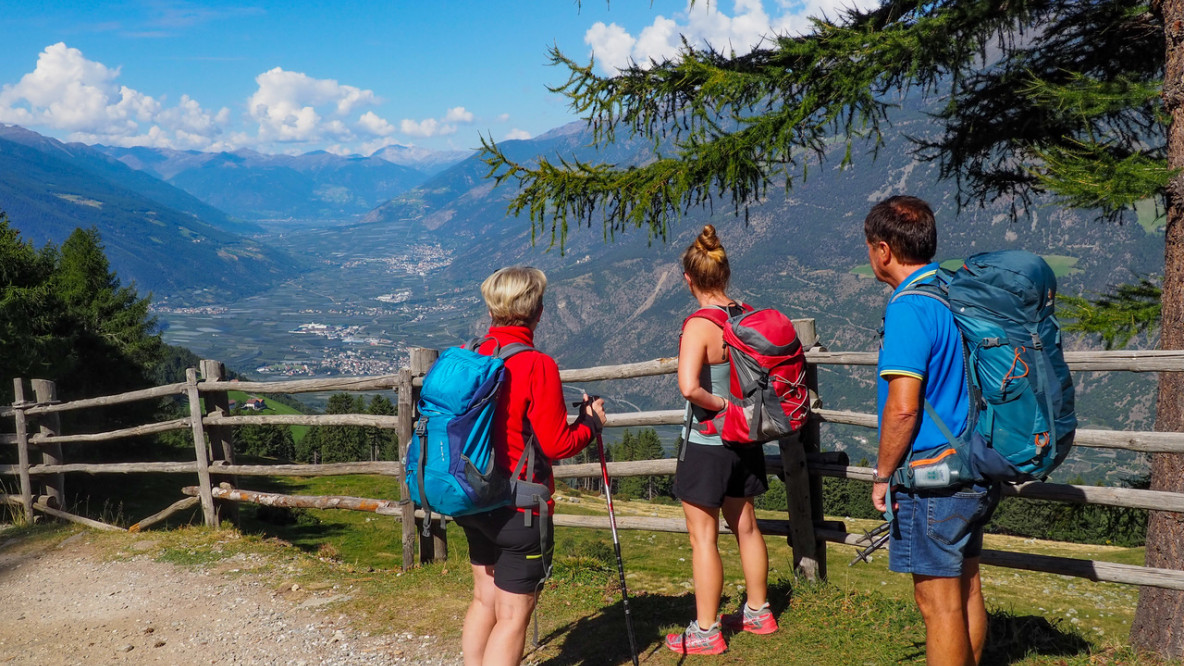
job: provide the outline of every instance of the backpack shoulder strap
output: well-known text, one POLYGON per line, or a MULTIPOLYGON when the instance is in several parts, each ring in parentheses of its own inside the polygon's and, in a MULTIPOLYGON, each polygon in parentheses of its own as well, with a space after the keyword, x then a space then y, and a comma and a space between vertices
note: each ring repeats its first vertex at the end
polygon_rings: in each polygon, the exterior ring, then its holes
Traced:
POLYGON ((530 351, 536 351, 535 347, 522 343, 512 343, 498 349, 494 354, 504 361, 519 353, 530 351))
POLYGON ((727 321, 731 316, 727 308, 722 306, 707 306, 695 311, 684 319, 682 326, 683 330, 691 319, 698 318, 707 319, 721 328, 723 328, 727 321))
POLYGON ((464 349, 478 353, 481 346, 488 341, 493 341, 495 346, 493 352, 489 355, 494 356, 498 356, 501 348, 497 340, 490 335, 471 338, 463 347, 464 349))

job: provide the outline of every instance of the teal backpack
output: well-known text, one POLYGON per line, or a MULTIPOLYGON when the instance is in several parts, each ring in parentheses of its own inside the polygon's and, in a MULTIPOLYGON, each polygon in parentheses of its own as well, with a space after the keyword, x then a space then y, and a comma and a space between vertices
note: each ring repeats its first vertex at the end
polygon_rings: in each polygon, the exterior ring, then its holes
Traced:
MULTIPOLYGON (((504 362, 516 354, 532 350, 530 346, 518 343, 495 347, 490 356, 477 351, 486 338, 472 340, 464 346, 446 349, 425 376, 417 407, 419 415, 415 437, 409 443, 405 460, 405 476, 413 503, 429 513, 423 524, 425 534, 429 533, 431 511, 454 517, 489 511, 503 506, 538 507, 545 517, 550 493, 546 486, 528 481, 534 476, 537 441, 531 434, 517 468, 509 473, 496 467, 491 429, 500 391, 505 379, 504 362)), ((528 527, 532 513, 526 512, 528 527)))
POLYGON ((937 299, 949 307, 961 333, 970 401, 970 412, 965 432, 955 437, 926 399, 924 409, 950 443, 946 448, 912 454, 893 475, 893 483, 907 489, 947 487, 973 481, 1022 482, 1045 479, 1063 461, 1072 446, 1076 427, 1073 383, 1062 351, 1060 326, 1055 316, 1056 279, 1052 270, 1041 257, 1019 249, 973 255, 958 271, 939 270, 935 281, 910 287, 892 298, 914 293, 937 299))

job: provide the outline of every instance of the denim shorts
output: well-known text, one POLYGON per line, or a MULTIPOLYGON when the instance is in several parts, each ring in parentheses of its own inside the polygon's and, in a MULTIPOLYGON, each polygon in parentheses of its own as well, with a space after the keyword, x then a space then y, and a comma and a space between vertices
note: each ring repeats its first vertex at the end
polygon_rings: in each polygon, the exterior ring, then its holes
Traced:
POLYGON ((960 577, 965 559, 979 557, 982 549, 983 528, 992 515, 1000 497, 1000 485, 976 484, 955 489, 894 493, 893 498, 897 506, 889 539, 889 569, 894 572, 939 577, 960 577))

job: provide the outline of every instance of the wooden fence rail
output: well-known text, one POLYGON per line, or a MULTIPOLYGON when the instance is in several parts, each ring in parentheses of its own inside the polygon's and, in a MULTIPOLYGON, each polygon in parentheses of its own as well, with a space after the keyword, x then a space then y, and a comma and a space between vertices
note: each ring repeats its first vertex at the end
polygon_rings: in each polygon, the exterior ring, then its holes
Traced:
MULTIPOLYGON (((23 380, 15 380, 17 400, 12 406, 0 407, 0 415, 14 418, 14 432, 0 435, 0 443, 17 446, 18 464, 0 466, 0 471, 20 478, 19 495, 0 495, 0 502, 18 505, 30 521, 35 511, 104 529, 122 529, 61 511, 61 480, 66 473, 177 473, 197 476, 198 484, 184 488, 185 498, 132 526, 139 530, 200 504, 205 522, 214 526, 235 502, 370 511, 396 517, 402 522, 404 567, 414 561, 417 539, 421 560, 444 557, 447 549, 440 520, 430 537, 418 538, 415 523, 424 517, 406 500, 278 495, 237 488, 237 478, 371 474, 393 477, 392 496, 408 497, 402 466, 396 461, 326 464, 236 465, 229 430, 244 425, 354 426, 398 431, 402 458, 412 434, 414 405, 422 378, 435 359, 435 350, 412 349, 410 366, 396 374, 368 377, 258 382, 225 381, 221 364, 203 360, 200 380, 192 368, 185 382, 114 395, 59 403, 52 383, 34 381, 35 401, 26 401, 23 380), (231 390, 260 393, 292 393, 396 390, 399 408, 397 416, 349 415, 229 415, 227 392, 231 390), (93 444, 175 430, 190 430, 194 446, 194 459, 176 462, 68 463, 61 459, 61 444, 93 444), (190 412, 183 418, 95 433, 62 433, 56 417, 61 413, 163 398, 181 399, 190 412), (35 494, 32 479, 43 481, 43 493, 35 494)), ((797 570, 825 577, 824 542, 851 544, 861 538, 837 529, 821 517, 821 476, 870 480, 872 469, 850 466, 839 454, 820 454, 817 426, 823 423, 876 427, 876 415, 817 407, 804 445, 784 445, 767 460, 769 473, 788 475, 791 486, 789 520, 760 520, 766 534, 790 537, 797 570)), ((1079 576, 1096 580, 1184 589, 1184 572, 1076 560, 984 551, 983 563, 1079 576)), ((1184 513, 1184 493, 1039 483, 1005 487, 1005 496, 1184 513)), ((1068 352, 1065 357, 1074 371, 1184 372, 1184 351, 1068 352)), ((1184 433, 1172 433, 1079 429, 1075 442, 1080 446, 1152 452, 1184 453, 1184 433)), ((571 383, 639 378, 676 373, 677 358, 661 358, 639 363, 561 370, 561 381, 571 383)), ((806 345, 812 391, 817 395, 817 365, 873 366, 876 353, 828 351, 816 345, 812 321, 796 322, 806 345)), ((658 410, 609 415, 608 427, 641 427, 681 424, 684 410, 658 410)), ((673 474, 677 462, 672 459, 608 463, 610 475, 621 477, 673 474)), ((618 518, 619 528, 685 532, 683 520, 623 516, 618 518)), ((554 466, 556 479, 599 477, 599 464, 554 466)), ((557 526, 608 527, 605 517, 558 514, 555 519, 557 526)))

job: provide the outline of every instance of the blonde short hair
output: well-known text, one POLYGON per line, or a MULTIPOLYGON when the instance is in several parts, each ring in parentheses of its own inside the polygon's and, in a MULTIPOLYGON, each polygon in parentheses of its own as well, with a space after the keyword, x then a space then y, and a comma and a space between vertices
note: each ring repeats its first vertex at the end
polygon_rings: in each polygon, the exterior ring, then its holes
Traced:
POLYGON ((526 326, 536 322, 541 314, 543 296, 547 285, 546 275, 539 269, 526 266, 513 266, 500 269, 485 279, 481 286, 481 292, 490 312, 494 326, 526 326))

